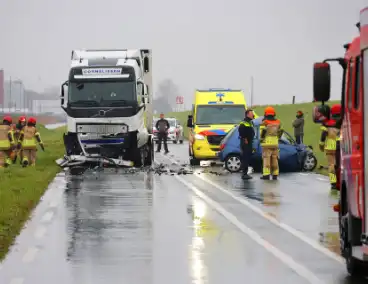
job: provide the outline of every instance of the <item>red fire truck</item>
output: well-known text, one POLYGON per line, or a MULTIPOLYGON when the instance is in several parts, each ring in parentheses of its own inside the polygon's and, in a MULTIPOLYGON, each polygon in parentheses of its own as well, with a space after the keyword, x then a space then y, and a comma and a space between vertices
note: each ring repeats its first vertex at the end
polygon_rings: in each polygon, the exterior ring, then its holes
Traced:
POLYGON ((348 272, 353 276, 368 275, 368 6, 360 12, 360 20, 357 26, 361 35, 348 44, 344 45, 346 50, 344 58, 327 59, 314 65, 314 100, 323 104, 318 108, 323 115, 323 110, 328 108, 322 106, 330 99, 330 66, 328 62, 337 62, 341 65, 343 72, 341 104, 342 108, 341 118, 342 116, 340 151, 336 153, 339 170, 338 179, 340 194, 339 204, 334 208, 339 214, 341 253, 345 259, 348 272))

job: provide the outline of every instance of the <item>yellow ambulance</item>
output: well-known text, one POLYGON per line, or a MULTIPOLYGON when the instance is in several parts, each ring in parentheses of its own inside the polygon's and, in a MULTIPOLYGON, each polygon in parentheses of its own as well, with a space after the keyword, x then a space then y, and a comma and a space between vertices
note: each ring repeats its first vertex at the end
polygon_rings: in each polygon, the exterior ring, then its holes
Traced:
POLYGON ((191 165, 199 165, 201 160, 210 160, 217 159, 216 153, 218 152, 221 141, 230 130, 244 119, 245 111, 247 107, 245 97, 242 90, 221 89, 210 89, 206 90, 196 90, 192 112, 188 117, 187 126, 189 129, 189 156, 191 165))

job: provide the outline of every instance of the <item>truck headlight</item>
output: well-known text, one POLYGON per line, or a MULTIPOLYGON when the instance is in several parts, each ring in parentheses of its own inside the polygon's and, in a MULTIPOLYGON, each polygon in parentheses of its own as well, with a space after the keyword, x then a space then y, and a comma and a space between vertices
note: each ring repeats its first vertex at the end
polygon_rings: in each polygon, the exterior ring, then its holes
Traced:
POLYGON ((204 140, 205 137, 204 136, 199 134, 195 134, 194 138, 197 140, 204 140))

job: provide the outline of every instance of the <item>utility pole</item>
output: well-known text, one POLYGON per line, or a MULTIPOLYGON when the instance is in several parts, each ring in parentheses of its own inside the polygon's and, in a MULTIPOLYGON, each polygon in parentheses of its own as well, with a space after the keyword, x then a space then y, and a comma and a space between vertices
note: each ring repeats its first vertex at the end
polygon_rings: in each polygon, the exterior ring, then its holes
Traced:
POLYGON ((252 108, 253 104, 253 100, 254 86, 254 80, 253 76, 251 76, 251 80, 250 85, 251 89, 250 98, 250 105, 252 108))

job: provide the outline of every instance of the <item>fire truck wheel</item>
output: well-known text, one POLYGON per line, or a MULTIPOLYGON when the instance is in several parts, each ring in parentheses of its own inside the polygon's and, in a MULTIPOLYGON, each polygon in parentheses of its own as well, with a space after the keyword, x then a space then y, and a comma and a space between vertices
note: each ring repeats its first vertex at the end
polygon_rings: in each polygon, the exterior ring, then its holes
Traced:
POLYGON ((349 243, 347 250, 346 251, 346 258, 345 256, 346 262, 346 267, 349 274, 354 278, 361 278, 367 275, 367 272, 365 271, 367 267, 366 263, 365 263, 354 257, 353 258, 352 251, 352 247, 349 243))

